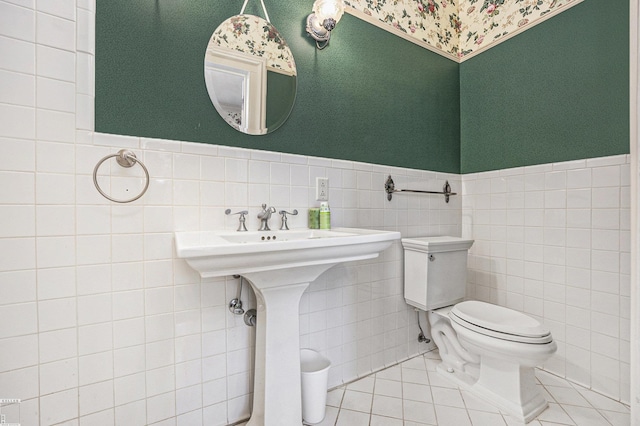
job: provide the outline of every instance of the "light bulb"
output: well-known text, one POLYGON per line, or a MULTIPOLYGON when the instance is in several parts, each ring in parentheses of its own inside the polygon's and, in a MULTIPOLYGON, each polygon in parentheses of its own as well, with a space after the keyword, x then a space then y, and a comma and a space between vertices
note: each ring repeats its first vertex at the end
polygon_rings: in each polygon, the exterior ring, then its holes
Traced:
POLYGON ((340 20, 344 12, 344 5, 342 0, 317 0, 313 6, 313 11, 317 16, 319 21, 322 22, 326 19, 330 18, 334 19, 336 23, 340 20))

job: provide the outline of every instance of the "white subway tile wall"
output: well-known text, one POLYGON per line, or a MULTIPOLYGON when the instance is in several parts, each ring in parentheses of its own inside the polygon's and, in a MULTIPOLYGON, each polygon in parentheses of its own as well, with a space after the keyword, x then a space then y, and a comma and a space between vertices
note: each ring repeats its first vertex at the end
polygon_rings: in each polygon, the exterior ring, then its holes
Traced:
MULTIPOLYGON (((172 141, 93 133, 94 59, 94 1, 14 2, 0 0, 0 220, 0 315, 13 320, 0 324, 0 396, 23 399, 20 421, 24 424, 47 424, 72 421, 81 424, 148 424, 176 421, 182 424, 224 425, 249 417, 252 385, 253 330, 226 309, 228 301, 236 295, 238 279, 202 279, 181 260, 175 258, 172 237, 175 230, 236 229, 237 219, 224 216, 224 208, 249 209, 249 228, 258 228, 256 215, 262 203, 301 211, 288 221, 291 227, 306 227, 307 208, 319 204, 314 200, 316 176, 329 177, 333 225, 367 227, 402 231, 403 235, 461 234, 461 197, 446 205, 442 199, 402 194, 389 203, 382 187, 387 174, 392 174, 399 186, 410 185, 430 190, 449 179, 455 189, 461 186, 461 176, 344 161, 172 141), (97 193, 91 175, 98 160, 123 148, 133 149, 150 170, 150 189, 142 199, 127 205, 112 204, 97 193)), ((396 363, 432 347, 418 346, 416 316, 402 298, 401 249, 398 243, 375 261, 337 266, 312 284, 303 298, 300 320, 302 345, 322 351, 333 361, 329 385, 333 387, 396 363)), ((143 172, 137 167, 125 169, 108 160, 98 170, 98 180, 105 193, 124 199, 143 188, 143 172)), ((242 295, 247 308, 257 303, 248 285, 242 295)))
POLYGON ((616 156, 473 174, 463 175, 463 236, 476 239, 469 258, 468 296, 523 311, 540 319, 550 328, 559 346, 557 354, 545 365, 545 369, 618 400, 629 402, 630 235, 629 206, 629 157, 616 156))
MULTIPOLYGON (((173 231, 182 230, 236 229, 237 218, 224 216, 224 209, 249 209, 248 226, 256 230, 261 203, 301 212, 288 220, 291 227, 306 227, 307 208, 315 206, 315 177, 328 177, 333 226, 365 227, 399 231, 405 236, 466 234, 477 240, 472 252, 469 294, 538 315, 548 323, 560 343, 559 355, 547 368, 616 398, 627 398, 629 329, 629 171, 625 158, 587 160, 466 176, 220 146, 93 133, 95 0, 0 1, 0 317, 9 319, 0 323, 0 398, 21 398, 20 422, 29 425, 69 422, 80 424, 144 424, 163 423, 223 425, 248 418, 251 402, 254 331, 227 310, 227 302, 236 295, 238 280, 231 277, 203 280, 174 254, 173 231), (96 191, 91 175, 98 160, 123 148, 132 149, 150 170, 150 189, 141 199, 125 206, 109 202, 96 191), (447 179, 458 194, 447 205, 441 197, 401 193, 388 202, 382 186, 390 173, 399 188, 437 190, 447 179)), ((301 346, 317 349, 333 361, 328 384, 333 387, 389 366, 432 347, 417 344, 416 314, 403 302, 402 249, 398 242, 374 261, 338 265, 313 282, 301 301, 301 346)), ((143 174, 139 167, 123 169, 111 159, 101 165, 97 180, 105 192, 124 199, 141 188, 143 174)), ((255 298, 247 285, 243 291, 245 307, 255 306, 255 298)))

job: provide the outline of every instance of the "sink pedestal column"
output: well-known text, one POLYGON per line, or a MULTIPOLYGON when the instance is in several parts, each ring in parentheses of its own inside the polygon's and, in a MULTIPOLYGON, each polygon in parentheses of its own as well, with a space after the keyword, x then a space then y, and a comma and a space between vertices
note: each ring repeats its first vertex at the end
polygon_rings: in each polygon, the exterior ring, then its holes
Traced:
POLYGON ((265 242, 265 234, 259 231, 237 232, 228 231, 214 232, 176 232, 175 239, 177 256, 182 258, 204 278, 227 276, 237 274, 243 276, 251 283, 258 299, 256 336, 253 412, 248 424, 252 426, 302 426, 299 321, 299 302, 306 288, 321 274, 338 263, 356 261, 375 258, 401 236, 399 232, 346 228, 338 228, 330 230, 273 231, 271 242, 265 242))
POLYGON ((333 265, 325 265, 292 269, 300 269, 300 274, 291 274, 290 268, 286 275, 277 270, 243 275, 251 284, 256 294, 257 306, 254 388, 252 415, 247 426, 300 426, 302 422, 301 401, 300 345, 299 332, 299 305, 302 295, 311 282, 333 265), (297 277, 295 281, 291 283, 291 277, 297 277), (283 276, 288 278, 282 283, 283 276))

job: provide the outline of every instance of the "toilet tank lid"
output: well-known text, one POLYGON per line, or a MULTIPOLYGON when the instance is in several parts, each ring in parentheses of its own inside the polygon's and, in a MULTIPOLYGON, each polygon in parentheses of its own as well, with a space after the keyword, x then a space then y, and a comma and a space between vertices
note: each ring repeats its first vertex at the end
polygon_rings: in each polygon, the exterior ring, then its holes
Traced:
POLYGON ((472 324, 494 331, 518 336, 531 337, 541 337, 549 335, 550 331, 534 318, 515 310, 496 305, 478 301, 466 301, 456 304, 452 309, 450 313, 472 324))
POLYGON ((427 252, 431 253, 442 252, 468 250, 473 244, 475 240, 449 236, 430 236, 428 237, 402 238, 401 241, 405 249, 409 248, 414 250, 427 252))

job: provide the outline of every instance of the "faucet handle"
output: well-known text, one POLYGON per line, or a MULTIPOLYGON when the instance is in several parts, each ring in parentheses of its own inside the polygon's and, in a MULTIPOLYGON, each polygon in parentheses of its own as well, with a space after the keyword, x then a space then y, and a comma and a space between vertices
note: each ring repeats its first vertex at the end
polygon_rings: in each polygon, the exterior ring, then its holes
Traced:
POLYGON ((289 230, 289 228, 287 224, 287 214, 290 215, 297 215, 298 213, 297 209, 294 209, 293 212, 288 212, 284 210, 279 211, 280 216, 281 214, 282 220, 280 230, 289 230))
POLYGON ((239 225, 237 231, 247 231, 247 229, 245 225, 246 218, 244 217, 249 213, 246 210, 234 213, 233 212, 232 214, 230 209, 226 209, 225 212, 226 215, 236 215, 236 214, 240 215, 239 218, 239 225))

